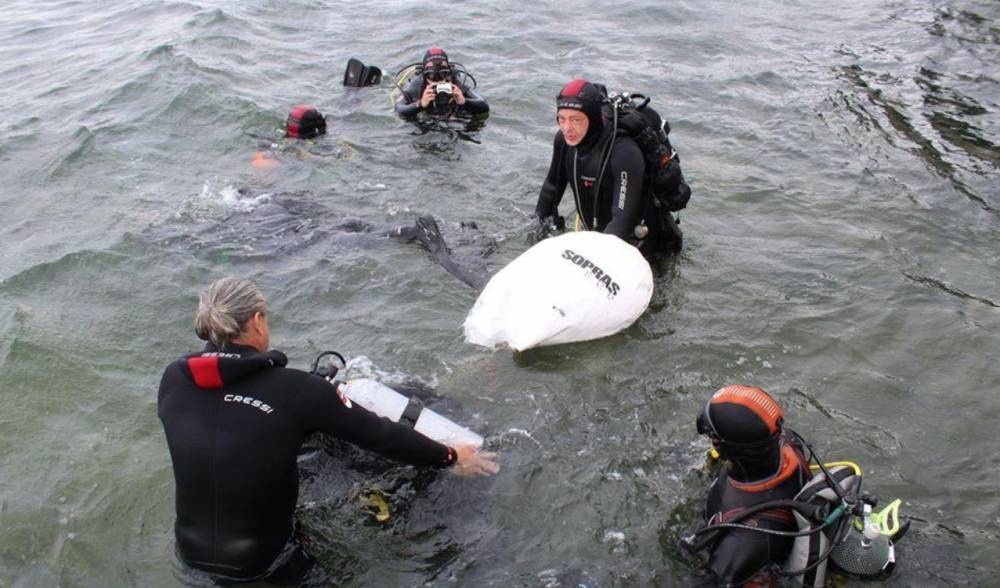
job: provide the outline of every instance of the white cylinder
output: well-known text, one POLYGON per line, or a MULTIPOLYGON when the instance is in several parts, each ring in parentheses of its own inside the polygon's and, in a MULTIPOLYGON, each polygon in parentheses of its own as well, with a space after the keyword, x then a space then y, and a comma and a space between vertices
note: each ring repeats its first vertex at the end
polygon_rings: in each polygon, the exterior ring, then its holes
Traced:
POLYGON ((424 408, 420 414, 415 424, 414 429, 424 435, 446 445, 471 444, 481 448, 484 440, 481 436, 451 421, 428 408, 424 408))
MULTIPOLYGON (((341 385, 341 390, 351 401, 380 416, 385 417, 398 423, 409 403, 409 399, 391 388, 371 379, 363 378, 353 380, 341 385)), ((434 440, 447 445, 472 444, 478 447, 482 446, 484 440, 481 436, 427 408, 422 408, 414 426, 414 430, 434 440)))
POLYGON ((341 385, 341 389, 353 402, 378 415, 389 419, 394 422, 398 422, 407 406, 409 399, 396 391, 372 379, 355 379, 341 385))

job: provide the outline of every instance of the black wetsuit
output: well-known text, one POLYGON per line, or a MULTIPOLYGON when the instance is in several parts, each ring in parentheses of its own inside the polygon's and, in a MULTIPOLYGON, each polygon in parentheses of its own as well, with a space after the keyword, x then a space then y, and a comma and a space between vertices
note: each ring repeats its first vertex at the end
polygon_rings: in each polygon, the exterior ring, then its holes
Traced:
POLYGON ((433 102, 425 109, 421 108, 420 101, 427 83, 422 75, 417 74, 411 77, 403 88, 395 105, 395 110, 398 115, 408 120, 413 119, 422 111, 437 115, 442 115, 454 112, 465 113, 472 115, 483 115, 489 113, 489 104, 470 87, 453 79, 451 83, 460 87, 465 99, 465 104, 458 105, 453 102, 446 104, 437 104, 433 102))
MULTIPOLYGON (((708 525, 733 522, 747 508, 777 499, 790 499, 795 497, 809 478, 808 462, 803 455, 801 447, 787 440, 782 440, 774 465, 768 468, 773 474, 746 482, 738 481, 743 477, 737 463, 728 461, 712 486, 706 499, 705 518, 708 525)), ((792 548, 793 537, 773 535, 746 529, 724 529, 713 547, 708 563, 708 570, 723 586, 742 586, 771 564, 785 562, 792 548)), ((790 532, 799 529, 789 508, 770 508, 740 520, 740 524, 756 528, 790 532)))
POLYGON ((246 346, 228 346, 220 353, 209 343, 204 352, 179 359, 166 368, 159 387, 158 410, 165 432, 173 464, 176 487, 176 542, 181 559, 190 566, 224 579, 255 579, 269 575, 279 554, 284 555, 293 532, 293 515, 298 495, 299 483, 296 458, 304 439, 313 432, 323 432, 410 464, 442 468, 455 462, 454 450, 353 404, 322 378, 300 370, 285 368, 288 359, 279 351, 260 353, 246 346))
POLYGON ((567 185, 573 189, 577 210, 587 229, 596 230, 615 235, 632 243, 636 243, 635 228, 643 218, 646 189, 645 166, 642 152, 634 140, 626 136, 617 136, 602 177, 600 173, 612 129, 605 124, 600 134, 587 137, 576 147, 567 145, 561 130, 555 134, 552 160, 536 206, 536 215, 540 218, 557 216, 559 203, 567 185))

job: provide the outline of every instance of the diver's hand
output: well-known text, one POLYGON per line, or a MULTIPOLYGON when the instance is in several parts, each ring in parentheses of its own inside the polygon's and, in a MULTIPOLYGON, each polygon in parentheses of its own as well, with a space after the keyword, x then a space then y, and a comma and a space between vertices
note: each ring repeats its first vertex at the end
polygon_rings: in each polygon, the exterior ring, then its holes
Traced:
POLYGON ((464 445, 458 445, 452 448, 456 451, 457 459, 452 468, 455 474, 465 477, 469 477, 481 475, 491 475, 496 474, 499 470, 499 464, 496 463, 496 454, 491 452, 486 452, 480 451, 475 445, 469 444, 464 445))
POLYGON ((555 229, 553 216, 549 215, 550 216, 536 216, 535 219, 537 223, 534 227, 529 229, 528 236, 528 240, 529 244, 535 244, 547 238, 555 229))
POLYGON ((453 98, 454 102, 458 105, 464 105, 466 99, 462 91, 461 86, 456 83, 452 83, 453 98))
POLYGON ((422 95, 420 101, 420 107, 425 110, 435 99, 436 95, 434 89, 434 84, 430 84, 426 84, 422 95))
POLYGON ((564 217, 555 215, 549 215, 542 217, 536 217, 538 222, 538 229, 541 233, 546 234, 556 232, 565 228, 565 221, 564 217))

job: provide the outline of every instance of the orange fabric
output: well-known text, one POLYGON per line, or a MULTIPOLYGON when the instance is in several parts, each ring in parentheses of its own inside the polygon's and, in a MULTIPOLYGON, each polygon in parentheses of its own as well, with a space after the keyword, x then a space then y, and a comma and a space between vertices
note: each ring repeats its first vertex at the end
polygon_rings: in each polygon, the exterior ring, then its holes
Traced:
POLYGON ((771 396, 760 388, 740 385, 731 385, 723 388, 716 392, 711 399, 711 403, 730 403, 745 406, 759 416, 768 426, 772 435, 778 432, 779 421, 784 419, 783 412, 771 396))
POLYGON ((773 476, 760 482, 746 483, 737 482, 730 478, 729 482, 735 488, 748 492, 760 492, 771 489, 779 485, 785 481, 806 465, 803 460, 803 456, 789 444, 782 442, 780 467, 777 473, 773 476))
POLYGON ((253 154, 253 157, 251 162, 253 167, 260 169, 270 169, 275 167, 279 164, 275 159, 269 158, 265 153, 258 151, 253 154))

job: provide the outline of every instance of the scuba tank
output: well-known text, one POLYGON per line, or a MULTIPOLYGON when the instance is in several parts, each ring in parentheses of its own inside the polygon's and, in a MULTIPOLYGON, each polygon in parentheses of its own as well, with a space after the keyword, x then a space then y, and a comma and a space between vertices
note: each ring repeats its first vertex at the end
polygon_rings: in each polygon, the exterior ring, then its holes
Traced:
POLYGON ((872 519, 873 515, 871 505, 866 503, 862 517, 862 529, 858 529, 856 524, 844 540, 834 548, 831 554, 831 560, 840 568, 852 574, 859 576, 877 576, 891 571, 895 564, 895 551, 893 543, 888 536, 882 534, 878 526, 873 523, 872 519))
POLYGON ((323 378, 330 382, 351 401, 379 416, 387 418, 391 421, 409 426, 425 436, 440 443, 451 446, 458 444, 471 444, 479 448, 485 443, 483 437, 465 427, 457 424, 436 412, 423 406, 419 399, 407 397, 373 379, 363 378, 351 380, 345 383, 334 379, 341 368, 347 366, 343 356, 334 351, 326 351, 319 354, 314 362, 310 372, 323 378), (340 360, 341 366, 331 365, 319 366, 320 359, 326 356, 335 356, 340 360))
POLYGON ((889 574, 895 565, 895 550, 893 541, 899 539, 907 530, 909 522, 901 529, 898 522, 898 508, 901 501, 895 500, 885 509, 877 514, 871 510, 876 498, 861 492, 862 475, 859 466, 849 462, 841 462, 819 472, 806 484, 794 500, 830 510, 821 527, 798 511, 793 511, 801 535, 796 538, 791 552, 784 566, 784 572, 797 578, 796 585, 824 587, 827 562, 831 561, 841 570, 858 577, 877 577, 889 574))
POLYGON ((375 380, 364 378, 338 383, 340 390, 352 401, 378 415, 398 423, 408 424, 416 431, 434 440, 447 445, 464 444, 472 444, 479 448, 485 440, 481 436, 426 407, 422 407, 417 399, 407 397, 375 380))

